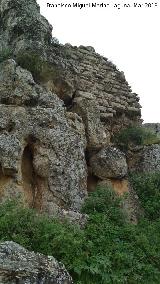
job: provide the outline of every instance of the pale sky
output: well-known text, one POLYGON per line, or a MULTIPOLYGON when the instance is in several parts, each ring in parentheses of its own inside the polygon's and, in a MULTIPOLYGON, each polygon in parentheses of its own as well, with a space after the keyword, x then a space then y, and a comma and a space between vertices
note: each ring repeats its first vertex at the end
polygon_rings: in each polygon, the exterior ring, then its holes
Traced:
POLYGON ((98 53, 103 55, 116 64, 119 70, 124 71, 127 80, 132 87, 132 91, 138 93, 140 97, 140 102, 142 106, 142 117, 145 122, 160 122, 160 74, 159 70, 160 66, 160 41, 159 37, 160 21, 160 4, 156 7, 155 1, 152 8, 147 8, 144 3, 149 2, 141 0, 137 2, 132 0, 125 1, 111 0, 84 1, 79 0, 75 1, 69 0, 36 0, 40 6, 42 15, 44 15, 53 26, 53 36, 58 38, 61 44, 70 43, 77 46, 82 45, 93 46, 98 53), (109 3, 110 7, 104 8, 97 7, 95 8, 67 8, 63 7, 59 8, 47 8, 47 3, 54 4, 58 4, 62 3, 66 4, 79 3, 109 3), (143 4, 142 8, 124 8, 123 5, 129 3, 132 7, 134 2, 143 4), (115 3, 121 5, 119 9, 113 7, 115 3))

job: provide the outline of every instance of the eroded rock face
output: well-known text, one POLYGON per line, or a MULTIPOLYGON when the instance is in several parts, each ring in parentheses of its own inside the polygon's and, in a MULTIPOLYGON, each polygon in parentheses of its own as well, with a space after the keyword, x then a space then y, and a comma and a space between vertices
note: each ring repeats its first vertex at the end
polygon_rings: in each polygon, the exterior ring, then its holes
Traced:
POLYGON ((47 87, 51 91, 57 94, 64 102, 69 110, 80 114, 85 125, 87 139, 89 147, 94 148, 98 147, 102 144, 109 144, 109 139, 112 134, 129 125, 134 125, 141 124, 141 113, 138 94, 133 93, 125 78, 124 73, 119 71, 114 64, 104 57, 95 52, 94 48, 82 46, 76 47, 69 44, 64 45, 52 43, 51 36, 52 28, 46 19, 40 15, 40 10, 35 0, 31 0, 27 2, 24 0, 8 0, 6 1, 0 0, 0 10, 1 26, 0 31, 1 43, 4 47, 11 46, 14 56, 20 52, 28 50, 35 52, 54 69, 56 76, 46 76, 41 83, 47 87))
POLYGON ((146 172, 160 172, 160 144, 154 144, 150 146, 145 146, 142 152, 142 162, 140 167, 141 171, 146 172))
POLYGON ((108 131, 106 132, 104 127, 101 122, 100 117, 100 113, 99 109, 96 104, 96 101, 92 99, 91 101, 90 99, 83 97, 78 97, 74 99, 74 106, 73 111, 75 111, 82 119, 85 126, 87 142, 87 146, 88 150, 95 149, 100 149, 105 145, 109 144, 110 138, 109 132, 108 131))
POLYGON ((47 91, 35 83, 30 73, 16 65, 13 60, 9 60, 0 65, 0 119, 1 123, 0 128, 0 161, 1 165, 0 194, 1 199, 11 198, 15 195, 23 195, 24 201, 30 205, 39 208, 40 210, 47 211, 51 214, 59 207, 66 209, 70 208, 76 210, 80 208, 86 194, 86 186, 87 176, 85 154, 84 155, 86 144, 85 133, 81 118, 76 115, 66 115, 65 109, 61 100, 53 93, 47 91))
POLYGON ((99 177, 100 179, 113 178, 120 178, 120 179, 127 175, 127 165, 125 156, 121 151, 114 147, 108 146, 100 151, 90 159, 90 165, 95 176, 99 177))
POLYGON ((132 93, 131 88, 125 79, 124 74, 117 69, 115 65, 111 63, 108 59, 101 56, 93 50, 87 47, 74 47, 70 45, 60 46, 53 45, 48 48, 47 54, 49 63, 59 70, 59 80, 53 78, 50 83, 46 82, 46 86, 56 91, 57 95, 64 100, 71 111, 76 112, 81 116, 84 122, 88 144, 90 148, 98 147, 100 143, 108 145, 110 136, 129 125, 137 125, 141 124, 141 113, 138 94, 132 93), (94 127, 94 134, 91 133, 90 126, 93 130, 93 124, 92 120, 95 122, 94 127), (64 89, 67 83, 70 86, 69 91, 64 89), (69 96, 71 99, 67 100, 69 96))
POLYGON ((62 263, 58 263, 54 257, 50 256, 45 256, 41 254, 30 252, 14 242, 9 241, 0 244, 0 284, 17 284, 15 283, 23 284, 40 284, 38 283, 45 284, 73 284, 72 278, 67 271, 62 263))
POLYGON ((28 205, 58 216, 68 215, 82 224, 85 217, 73 212, 79 210, 87 193, 87 173, 89 187, 92 191, 100 179, 106 180, 108 178, 122 179, 127 173, 127 165, 124 155, 118 150, 110 146, 110 137, 121 129, 131 125, 141 125, 141 113, 138 94, 133 93, 123 73, 119 71, 115 65, 106 58, 95 52, 94 48, 82 46, 76 47, 69 44, 63 45, 52 42, 52 27, 44 17, 40 15, 40 10, 35 0, 0 0, 0 49, 10 47, 12 52, 11 58, 17 59, 18 54, 24 56, 26 52, 35 53, 53 72, 47 72, 43 79, 35 82, 31 73, 23 69, 12 60, 6 61, 0 65, 0 159, 1 166, 0 171, 0 200, 21 196, 24 202, 28 205))
POLYGON ((40 14, 40 10, 39 6, 36 2, 36 0, 28 0, 27 2, 24 0, 0 0, 0 47, 8 48, 8 47, 13 49, 15 53, 22 49, 31 47, 42 52, 44 50, 44 46, 48 45, 51 41, 52 35, 52 27, 44 17, 40 14))
POLYGON ((129 170, 130 172, 141 173, 150 173, 159 172, 160 170, 160 144, 151 144, 153 145, 144 146, 140 146, 136 148, 136 147, 129 151, 128 151, 127 155, 127 159, 129 170))

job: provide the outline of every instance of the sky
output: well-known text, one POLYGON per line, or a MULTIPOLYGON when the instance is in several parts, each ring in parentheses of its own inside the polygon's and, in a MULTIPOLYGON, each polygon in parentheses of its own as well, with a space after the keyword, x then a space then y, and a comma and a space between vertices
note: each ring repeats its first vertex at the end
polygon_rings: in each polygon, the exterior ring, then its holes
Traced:
POLYGON ((116 65, 120 71, 124 71, 126 79, 132 87, 132 91, 137 93, 140 98, 140 103, 142 106, 142 119, 146 122, 160 122, 160 74, 159 70, 160 64, 160 39, 159 35, 160 19, 160 5, 159 0, 150 2, 143 0, 138 1, 130 0, 126 1, 110 0, 91 0, 86 1, 82 0, 36 0, 40 6, 42 15, 44 15, 53 27, 53 37, 58 38, 59 42, 63 44, 68 43, 78 46, 80 45, 93 46, 98 53, 106 57, 116 65), (52 4, 65 4, 80 3, 84 4, 91 3, 103 4, 103 7, 83 7, 84 8, 76 7, 47 7, 47 3, 52 4), (144 3, 152 3, 150 8, 144 3), (127 7, 128 2, 131 7, 127 7), (105 3, 108 7, 104 7, 105 3))

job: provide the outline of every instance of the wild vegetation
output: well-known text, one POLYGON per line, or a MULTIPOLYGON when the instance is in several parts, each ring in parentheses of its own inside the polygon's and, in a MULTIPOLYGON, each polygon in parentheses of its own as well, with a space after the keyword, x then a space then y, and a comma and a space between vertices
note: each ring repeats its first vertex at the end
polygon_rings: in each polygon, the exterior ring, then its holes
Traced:
POLYGON ((56 258, 64 263, 74 279, 74 283, 81 284, 87 284, 130 283, 159 284, 160 274, 160 221, 158 209, 158 205, 160 205, 160 174, 153 174, 149 176, 132 176, 131 181, 134 185, 145 211, 145 218, 140 220, 138 225, 130 224, 125 221, 125 217, 121 207, 121 199, 109 188, 98 188, 95 192, 90 194, 84 205, 82 211, 89 215, 89 219, 87 225, 82 229, 75 225, 72 225, 66 222, 60 222, 54 218, 50 219, 44 215, 38 215, 34 210, 24 208, 13 201, 0 205, 0 240, 12 240, 21 244, 31 250, 37 251, 48 255, 52 255, 56 258))
POLYGON ((113 137, 113 142, 114 142, 124 151, 128 150, 129 148, 130 147, 138 145, 140 146, 144 145, 159 144, 160 142, 160 137, 159 137, 154 133, 148 129, 146 129, 142 127, 136 127, 132 126, 124 129, 118 133, 118 134, 113 137))
POLYGON ((16 56, 12 54, 12 50, 8 48, 1 48, 0 51, 0 63, 8 59, 12 58, 16 60, 17 64, 21 66, 22 68, 26 69, 31 72, 34 79, 37 83, 46 81, 51 79, 53 80, 57 80, 59 76, 59 72, 52 64, 52 66, 48 63, 43 60, 42 59, 39 54, 36 53, 32 51, 20 51, 16 56))
POLYGON ((41 58, 39 54, 32 52, 34 51, 22 51, 17 54, 16 59, 17 64, 21 66, 22 68, 26 69, 32 73, 34 79, 37 83, 46 81, 52 79, 56 80, 57 79, 59 74, 57 69, 54 67, 50 65, 41 58))
POLYGON ((12 49, 6 48, 1 47, 0 50, 0 63, 1 63, 5 60, 11 58, 12 51, 10 50, 12 49))
POLYGON ((141 201, 142 207, 144 208, 145 216, 148 220, 153 221, 158 220, 160 217, 160 173, 158 172, 159 173, 149 174, 133 174, 130 176, 130 180, 141 201))

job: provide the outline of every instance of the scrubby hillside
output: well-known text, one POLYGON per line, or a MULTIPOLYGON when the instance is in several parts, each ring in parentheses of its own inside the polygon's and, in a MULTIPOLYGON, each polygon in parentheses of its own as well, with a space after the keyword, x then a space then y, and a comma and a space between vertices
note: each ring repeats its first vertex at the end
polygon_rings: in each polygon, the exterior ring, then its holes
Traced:
MULTIPOLYGON (((0 239, 3 241, 8 240, 12 240, 19 243, 29 249, 48 255, 54 255, 58 260, 63 262, 73 278, 74 283, 80 284, 140 283, 144 284, 149 283, 156 284, 160 284, 160 215, 159 211, 160 205, 160 174, 141 175, 132 176, 131 180, 136 190, 144 210, 143 215, 139 220, 138 225, 128 223, 124 212, 121 207, 123 202, 110 188, 99 188, 89 196, 84 205, 82 211, 88 214, 88 221, 83 229, 76 225, 72 225, 67 222, 61 222, 56 219, 50 219, 44 215, 39 216, 35 212, 28 209, 23 209, 13 203, 9 203, 0 207, 0 239)), ((31 283, 39 283, 37 282, 28 282, 31 283)), ((44 281, 43 283, 49 283, 44 281)))

